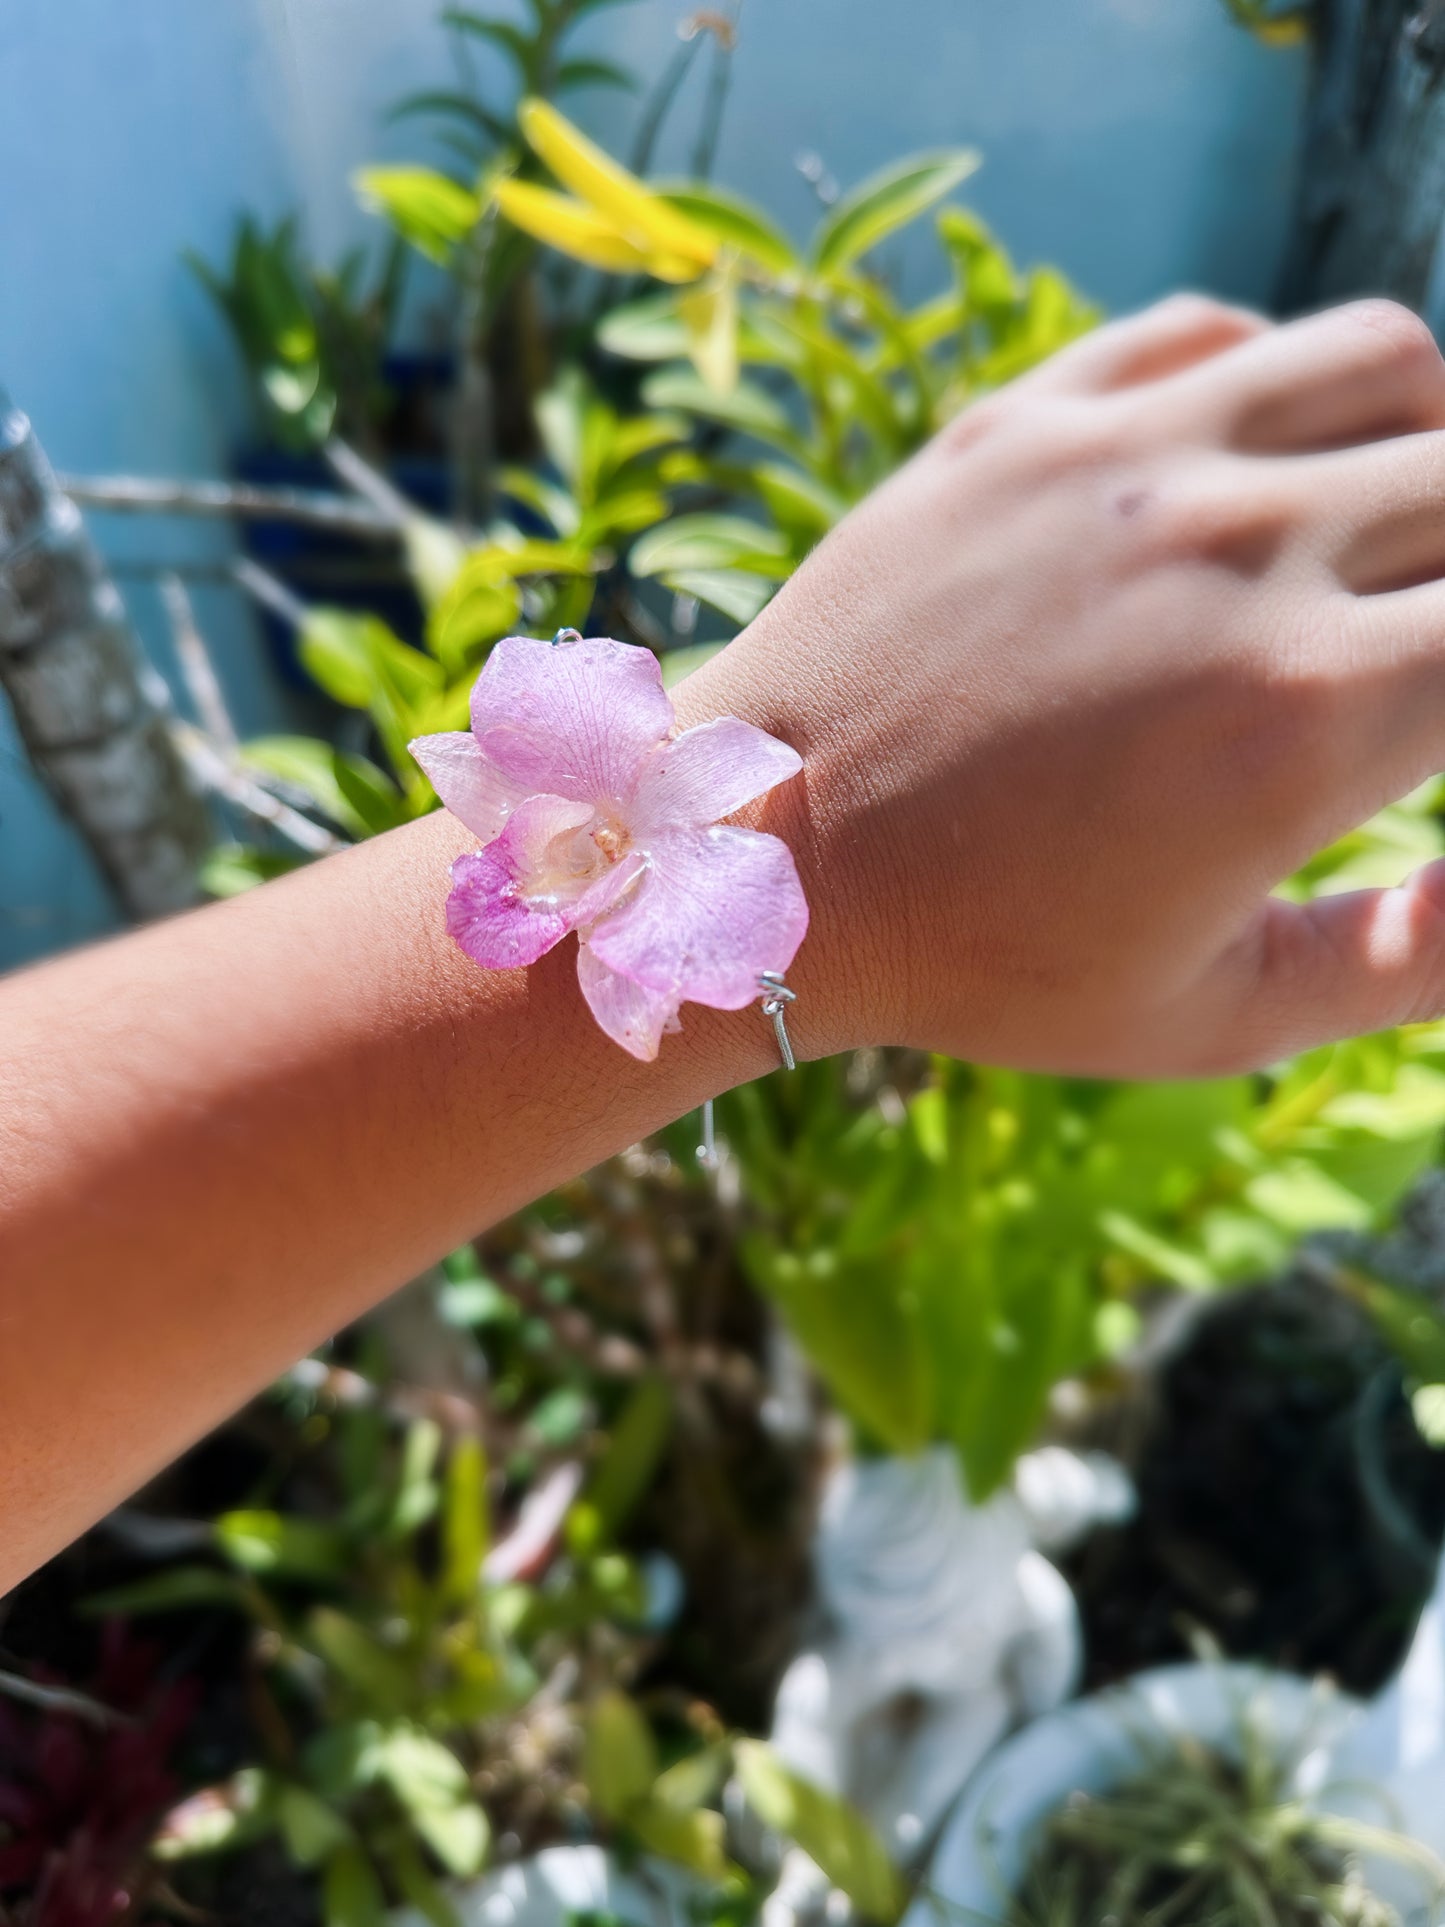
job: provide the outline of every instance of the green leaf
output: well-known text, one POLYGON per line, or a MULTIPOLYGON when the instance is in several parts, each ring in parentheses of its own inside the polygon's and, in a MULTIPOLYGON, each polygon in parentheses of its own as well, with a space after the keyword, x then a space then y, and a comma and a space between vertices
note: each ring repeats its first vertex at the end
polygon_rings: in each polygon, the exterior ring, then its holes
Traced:
POLYGON ((441 601, 455 582, 467 555, 466 545, 456 531, 428 516, 416 515, 408 518, 404 538, 408 569, 423 603, 429 610, 441 601))
POLYGON ((666 1379, 659 1374, 643 1378, 611 1430, 606 1449, 585 1491, 585 1501, 595 1519, 599 1544, 611 1544, 649 1487, 665 1449, 672 1425, 671 1393, 666 1379))
POLYGON ((1100 1229, 1121 1250, 1138 1259, 1156 1276, 1187 1290, 1204 1290, 1215 1282, 1213 1270, 1202 1258, 1168 1240, 1125 1212, 1106 1209, 1099 1214, 1100 1229))
POLYGON ((773 580, 749 573, 730 571, 670 571, 664 581, 677 593, 690 596, 716 610, 741 626, 751 622, 772 597, 776 584, 773 580))
POLYGON ((329 1607, 317 1607, 309 1617, 306 1628, 307 1641, 366 1706, 383 1716, 405 1712, 419 1683, 411 1666, 385 1647, 354 1620, 329 1607))
POLYGON ((489 569, 468 563, 436 609, 429 627, 429 640, 436 655, 455 674, 474 662, 491 643, 516 630, 521 616, 521 596, 515 580, 497 578, 489 569))
POLYGON ((333 1527, 305 1518, 263 1510, 237 1510, 219 1516, 214 1527, 218 1548, 229 1561, 244 1571, 261 1575, 319 1580, 335 1579, 347 1569, 348 1551, 343 1535, 333 1527))
POLYGON ((295 1865, 308 1869, 319 1865, 332 1854, 354 1840, 355 1836, 347 1822, 313 1792, 293 1783, 286 1783, 279 1788, 276 1798, 276 1819, 289 1854, 295 1865))
POLYGON ((789 240, 761 211, 745 200, 706 183, 690 182, 655 184, 667 200, 696 223, 773 273, 784 276, 797 272, 801 264, 789 240))
POLYGON ((450 1873, 469 1878, 480 1870, 490 1840, 485 1814, 472 1798, 468 1776, 460 1760, 442 1743, 414 1727, 403 1725, 390 1730, 379 1743, 375 1755, 378 1776, 386 1781, 424 1839, 450 1873))
POLYGON ((447 678, 443 666, 404 642, 379 618, 326 608, 309 609, 298 646, 302 665, 328 694, 349 707, 371 709, 388 702, 409 706, 422 703, 442 688, 447 678))
POLYGON ((346 1847, 334 1854, 326 1865, 322 1886, 322 1908, 325 1927, 386 1927, 386 1904, 383 1889, 371 1862, 359 1847, 346 1847))
POLYGON ((722 1813, 703 1809, 684 1811, 646 1799, 628 1812, 626 1823, 630 1832, 652 1853, 687 1868, 706 1880, 722 1882, 730 1868, 724 1851, 725 1823, 722 1813))
POLYGON ((595 338, 604 349, 623 358, 644 361, 668 361, 686 357, 689 350, 689 332, 679 312, 677 295, 671 290, 617 306, 607 313, 598 324, 595 338))
POLYGON ((1347 1272, 1342 1282, 1347 1294, 1362 1304, 1410 1377, 1436 1387, 1445 1379, 1445 1322, 1428 1300, 1420 1294, 1359 1273, 1347 1272))
POLYGON ((626 1820, 630 1809, 648 1795, 658 1772, 656 1748, 649 1726, 633 1701, 617 1689, 601 1693, 588 1708, 584 1733, 582 1776, 594 1805, 603 1815, 615 1820, 626 1820))
POLYGON ((391 1843, 388 1852, 388 1860, 394 1879, 403 1899, 433 1927, 463 1927, 458 1911, 442 1887, 423 1863, 421 1856, 410 1839, 404 1836, 391 1843))
POLYGON ((730 1755, 726 1746, 719 1744, 705 1747, 680 1759, 658 1776, 651 1791, 650 1802, 678 1812, 690 1812, 713 1801, 720 1793, 730 1767, 730 1755))
POLYGON ((940 212, 937 222, 938 234, 953 258, 958 282, 969 313, 984 317, 1012 317, 1019 306, 1022 291, 1019 279, 1009 255, 981 220, 968 210, 947 207, 940 212))
POLYGON ((307 858, 259 850, 231 842, 217 846, 206 855, 199 873, 200 886, 213 897, 223 899, 238 895, 303 866, 307 858))
POLYGON ((302 1763, 308 1779, 318 1792, 337 1805, 345 1806, 356 1793, 374 1784, 379 1776, 380 1753, 388 1729, 374 1719, 334 1721, 326 1725, 309 1740, 302 1751, 302 1763))
POLYGON ((411 1725, 398 1725, 382 1736, 375 1753, 377 1775, 385 1779, 409 1811, 415 1812, 440 1805, 448 1807, 469 1796, 470 1787, 467 1773, 460 1760, 443 1744, 411 1725))
POLYGON ((338 752, 322 740, 298 735, 275 735, 253 738, 242 745, 237 757, 243 767, 277 779, 296 792, 331 822, 354 834, 365 833, 366 821, 351 807, 337 777, 338 752))
POLYGON ((358 825, 360 834, 381 834, 407 820, 409 813, 401 793, 389 777, 367 758, 347 752, 333 750, 333 772, 337 789, 358 825))
POLYGON ((635 576, 663 576, 679 570, 706 571, 739 568, 752 573, 783 577, 787 572, 787 544, 778 533, 739 516, 710 513, 677 515, 639 538, 629 553, 629 566, 635 576))
POLYGON ((897 1921, 906 1902, 906 1891, 901 1876, 866 1820, 850 1803, 799 1778, 763 1742, 744 1740, 735 1744, 735 1767, 745 1798, 765 1825, 802 1848, 839 1890, 868 1918, 885 1924, 897 1921))
POLYGON ((689 358, 711 392, 726 396, 736 387, 739 375, 739 290, 735 272, 722 266, 679 297, 677 310, 687 333, 689 358))
POLYGON ((549 523, 559 536, 569 537, 576 534, 579 517, 578 505, 566 491, 524 469, 509 466, 501 470, 497 477, 499 489, 507 496, 531 509, 549 523))
POLYGON ((514 1326, 520 1321, 521 1311, 517 1301, 491 1280, 481 1277, 450 1282, 439 1293, 439 1311, 445 1323, 453 1326, 475 1328, 498 1325, 514 1326))
POLYGON ((322 690, 346 706, 363 709, 369 706, 375 685, 372 650, 368 645, 368 623, 373 619, 353 616, 340 611, 322 608, 309 611, 300 635, 299 654, 303 666, 322 690))
POLYGON ((471 36, 487 40, 510 58, 515 66, 518 80, 524 91, 530 90, 535 81, 535 68, 538 50, 537 41, 512 22, 498 20, 458 7, 447 7, 440 16, 445 24, 471 36))
POLYGON ((476 1603, 481 1577, 481 1568, 489 1540, 485 1454, 479 1438, 463 1438, 453 1447, 445 1472, 443 1492, 441 1594, 447 1604, 468 1609, 476 1603))
POLYGON ((490 1829, 486 1814, 476 1802, 468 1801, 448 1807, 437 1807, 413 1813, 411 1817, 416 1829, 448 1872, 460 1879, 473 1878, 482 1870, 490 1844, 490 1829))
POLYGON ((363 207, 384 216, 399 234, 427 258, 445 267, 456 245, 468 236, 485 211, 480 196, 432 169, 416 166, 364 168, 353 177, 353 184, 363 207))
POLYGON ((1317 1163, 1303 1158, 1288 1158, 1250 1181, 1244 1193, 1252 1207, 1292 1236, 1324 1229, 1367 1230, 1373 1221, 1375 1213, 1359 1195, 1331 1179, 1317 1163))
POLYGON ((669 691, 719 653, 727 645, 720 642, 689 645, 668 650, 661 660, 663 685, 669 691))
POLYGON ((558 93, 582 87, 602 86, 635 92, 637 84, 636 77, 613 63, 604 60, 587 58, 575 58, 563 61, 558 67, 555 79, 555 89, 558 93))
POLYGON ((950 193, 979 166, 981 158, 974 149, 952 148, 908 157, 880 170, 841 198, 819 225, 813 241, 813 265, 824 275, 839 273, 892 233, 914 220, 950 193))
POLYGON ((442 1443, 441 1429, 432 1419, 416 1419, 408 1427, 395 1492, 386 1529, 394 1539, 405 1539, 433 1517, 439 1504, 440 1493, 434 1474, 442 1443))
POLYGON ((788 532, 810 544, 819 539, 848 512, 850 504, 838 491, 829 488, 817 478, 795 467, 761 461, 752 468, 751 481, 775 522, 788 532))
POLYGON ((138 1615, 213 1606, 243 1612, 251 1611, 255 1597, 243 1580, 210 1567, 177 1566, 137 1581, 86 1598, 81 1609, 87 1616, 138 1615))
POLYGON ((397 103, 388 113, 387 120, 393 122, 412 116, 439 116, 459 120, 473 128, 493 146, 504 146, 512 137, 512 131, 505 121, 468 95, 446 90, 432 90, 412 94, 397 103))
POLYGON ((642 387, 643 400, 649 408, 676 409, 777 446, 791 454, 798 442, 786 413, 765 389, 742 379, 725 395, 712 390, 693 369, 661 369, 648 376, 642 387))

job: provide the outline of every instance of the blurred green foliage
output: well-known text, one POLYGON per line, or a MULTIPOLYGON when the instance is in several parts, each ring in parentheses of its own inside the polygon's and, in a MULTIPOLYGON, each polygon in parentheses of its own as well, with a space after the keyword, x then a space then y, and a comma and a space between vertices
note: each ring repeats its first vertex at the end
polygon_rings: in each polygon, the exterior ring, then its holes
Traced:
POLYGON ((325 269, 305 258, 295 218, 281 219, 269 232, 250 215, 237 222, 229 261, 218 267, 191 253, 187 261, 228 322, 258 398, 266 431, 283 448, 299 452, 318 446, 334 433, 368 446, 385 394, 382 365, 394 332, 404 281, 405 251, 399 237, 385 250, 379 268, 372 268, 364 249, 351 250, 335 269, 325 269))

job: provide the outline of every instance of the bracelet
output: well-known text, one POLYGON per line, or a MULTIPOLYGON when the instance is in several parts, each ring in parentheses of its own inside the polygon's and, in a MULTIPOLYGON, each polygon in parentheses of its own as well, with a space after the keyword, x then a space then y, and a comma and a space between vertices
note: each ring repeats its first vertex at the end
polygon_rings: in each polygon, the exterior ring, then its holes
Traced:
POLYGON ((656 655, 647 649, 563 628, 551 642, 515 636, 496 643, 471 692, 471 729, 420 737, 409 746, 446 808, 480 838, 483 848, 455 859, 446 911, 447 932, 480 965, 489 969, 523 969, 576 931, 579 987, 599 1027, 638 1059, 654 1060, 664 1034, 679 1029, 682 1002, 739 1010, 761 997, 786 1067, 795 1066, 785 1013, 794 996, 784 979, 808 927, 808 908, 791 852, 779 838, 721 820, 801 771, 803 761, 789 745, 737 717, 724 716, 679 733, 656 655))

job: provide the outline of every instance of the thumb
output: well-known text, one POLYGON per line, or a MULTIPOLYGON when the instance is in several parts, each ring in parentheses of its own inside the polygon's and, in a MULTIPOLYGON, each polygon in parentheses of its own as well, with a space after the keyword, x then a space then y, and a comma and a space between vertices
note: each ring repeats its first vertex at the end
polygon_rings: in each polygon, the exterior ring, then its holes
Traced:
POLYGON ((1222 961, 1221 968, 1245 979, 1232 999, 1221 1051, 1239 1067, 1266 1065, 1316 1045, 1445 1014, 1445 858, 1426 866, 1398 888, 1352 892, 1299 905, 1272 899, 1262 907, 1245 939, 1222 961))

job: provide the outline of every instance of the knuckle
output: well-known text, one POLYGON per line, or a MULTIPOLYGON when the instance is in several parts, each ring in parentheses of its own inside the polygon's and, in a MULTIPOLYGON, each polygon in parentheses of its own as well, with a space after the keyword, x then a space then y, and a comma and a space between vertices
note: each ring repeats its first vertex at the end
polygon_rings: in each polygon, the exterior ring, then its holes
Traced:
POLYGON ((971 403, 950 420, 938 433, 935 444, 945 453, 958 454, 969 451, 990 438, 1020 405, 1016 397, 1006 389, 971 403))
POLYGON ((1331 319, 1333 325, 1344 331, 1374 359, 1408 367, 1437 364, 1440 359, 1440 351, 1430 328, 1418 315, 1395 301, 1382 298, 1372 298, 1350 304, 1335 311, 1331 319))
POLYGON ((1288 504, 1242 482, 1235 473, 1170 474, 1147 470, 1114 478, 1108 496, 1114 520, 1128 527, 1130 543, 1156 566, 1192 564, 1223 569, 1246 578, 1261 575, 1269 568, 1293 530, 1294 518, 1288 504))
POLYGON ((1020 395, 1009 421, 1010 441, 1020 458, 1044 480, 1069 478, 1114 462, 1122 451, 1123 441, 1120 418, 1103 399, 1087 396, 1020 395))
POLYGON ((1216 329, 1244 320, 1243 313, 1227 304, 1199 291, 1186 289, 1172 293, 1157 303, 1149 312, 1189 329, 1216 329))
POLYGON ((1098 400, 1021 389, 1006 389, 973 405, 943 431, 940 440, 945 453, 955 456, 987 449, 996 461, 1000 477, 1027 476, 1043 484, 1095 468, 1117 452, 1118 434, 1098 400))

